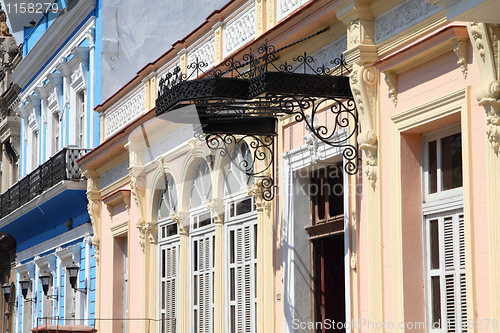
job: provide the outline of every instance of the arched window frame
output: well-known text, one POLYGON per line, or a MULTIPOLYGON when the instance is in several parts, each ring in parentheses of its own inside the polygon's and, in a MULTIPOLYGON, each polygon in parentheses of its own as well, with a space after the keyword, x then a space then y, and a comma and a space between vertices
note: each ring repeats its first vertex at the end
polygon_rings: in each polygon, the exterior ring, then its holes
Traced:
POLYGON ((160 267, 159 272, 158 286, 160 293, 158 300, 158 318, 162 319, 159 323, 158 332, 163 333, 176 331, 177 322, 176 322, 178 298, 178 273, 179 261, 180 239, 177 223, 172 219, 172 215, 177 212, 178 207, 177 190, 175 181, 169 173, 165 179, 164 187, 161 190, 157 205, 158 239, 158 259, 160 267), (168 212, 168 216, 161 214, 162 207, 165 207, 168 212), (172 289, 174 294, 172 296, 172 289))

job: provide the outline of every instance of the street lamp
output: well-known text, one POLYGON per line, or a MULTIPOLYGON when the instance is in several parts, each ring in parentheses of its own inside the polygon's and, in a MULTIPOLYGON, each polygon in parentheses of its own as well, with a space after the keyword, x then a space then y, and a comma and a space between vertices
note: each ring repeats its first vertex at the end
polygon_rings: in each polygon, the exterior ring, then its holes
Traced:
POLYGON ((2 293, 3 291, 4 297, 6 302, 9 303, 10 297, 10 296, 12 289, 11 285, 8 283, 4 283, 1 288, 2 288, 2 293))
POLYGON ((19 282, 21 289, 22 294, 25 301, 29 301, 33 302, 36 298, 27 298, 27 294, 30 287, 31 281, 31 280, 27 279, 29 280, 23 280, 19 281, 19 282))
POLYGON ((39 276, 40 280, 41 280, 42 288, 44 295, 49 298, 57 299, 57 295, 47 295, 50 284, 50 280, 51 282, 52 275, 49 273, 44 272, 44 274, 39 276))
POLYGON ((85 281, 85 288, 81 289, 77 288, 76 285, 77 281, 78 273, 80 269, 79 266, 73 263, 73 264, 67 266, 66 269, 68 273, 71 286, 75 291, 78 291, 86 294, 87 293, 86 280, 85 281))

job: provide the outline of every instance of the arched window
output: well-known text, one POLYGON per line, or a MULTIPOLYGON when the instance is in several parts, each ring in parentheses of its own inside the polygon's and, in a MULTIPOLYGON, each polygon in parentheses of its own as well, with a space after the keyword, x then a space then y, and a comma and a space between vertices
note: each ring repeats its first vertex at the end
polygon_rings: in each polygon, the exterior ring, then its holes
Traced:
POLYGON ((177 211, 177 194, 175 181, 171 175, 167 175, 165 182, 165 186, 161 194, 159 203, 158 208, 158 219, 159 221, 169 217, 177 211))
POLYGON ((194 208, 202 206, 204 202, 212 197, 212 185, 210 175, 210 171, 207 163, 203 161, 197 165, 194 171, 190 199, 190 208, 194 208))
POLYGON ((225 191, 226 196, 233 195, 240 192, 247 192, 247 187, 253 183, 254 179, 251 175, 253 172, 253 162, 250 150, 246 143, 243 142, 235 146, 230 155, 230 161, 227 166, 225 176, 226 176, 225 191))

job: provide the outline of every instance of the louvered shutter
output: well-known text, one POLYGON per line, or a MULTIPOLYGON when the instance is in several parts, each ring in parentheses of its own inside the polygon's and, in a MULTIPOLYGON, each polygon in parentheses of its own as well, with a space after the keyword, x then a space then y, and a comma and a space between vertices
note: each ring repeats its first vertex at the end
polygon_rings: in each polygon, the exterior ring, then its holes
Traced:
POLYGON ((230 311, 230 332, 254 332, 254 321, 253 319, 256 300, 255 297, 255 264, 256 260, 255 255, 255 229, 253 223, 245 223, 230 227, 229 232, 229 242, 230 246, 229 250, 230 258, 229 267, 230 288, 235 289, 230 291, 230 297, 229 301, 230 311))
POLYGON ((464 219, 463 214, 456 214, 442 215, 429 221, 435 222, 437 220, 440 225, 440 252, 439 259, 442 266, 436 269, 432 269, 430 261, 433 254, 428 254, 428 261, 427 266, 431 277, 439 277, 441 282, 441 290, 444 291, 442 295, 435 294, 431 289, 430 295, 429 304, 435 304, 433 297, 442 297, 441 320, 442 320, 441 327, 448 332, 467 332, 466 282, 465 267, 465 250, 464 219))
POLYGON ((194 258, 193 278, 194 298, 193 313, 195 332, 206 333, 212 332, 213 312, 213 276, 214 272, 213 261, 213 246, 214 242, 213 237, 213 233, 194 238, 193 243, 195 253, 194 258))
POLYGON ((162 317, 162 333, 172 333, 176 332, 176 317, 177 311, 176 307, 177 303, 177 275, 179 243, 175 241, 175 243, 161 246, 162 273, 161 277, 162 287, 161 313, 162 317))

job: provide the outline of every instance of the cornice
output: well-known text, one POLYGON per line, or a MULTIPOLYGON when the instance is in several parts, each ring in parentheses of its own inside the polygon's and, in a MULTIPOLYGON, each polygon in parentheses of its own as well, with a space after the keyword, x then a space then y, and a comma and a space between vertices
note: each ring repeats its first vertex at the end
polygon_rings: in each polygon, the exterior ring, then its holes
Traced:
POLYGON ((38 73, 47 63, 51 58, 61 47, 95 7, 95 1, 91 0, 79 0, 74 7, 69 10, 65 8, 56 19, 12 73, 12 81, 21 87, 25 87, 33 77, 33 73, 38 73))

